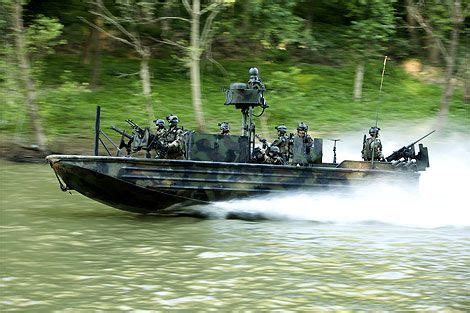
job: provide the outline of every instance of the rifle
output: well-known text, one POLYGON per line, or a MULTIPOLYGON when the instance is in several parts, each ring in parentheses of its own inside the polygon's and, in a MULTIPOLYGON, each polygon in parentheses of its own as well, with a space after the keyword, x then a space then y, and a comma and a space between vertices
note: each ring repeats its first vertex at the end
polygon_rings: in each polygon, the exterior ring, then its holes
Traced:
POLYGON ((414 149, 414 145, 423 139, 435 132, 435 129, 427 134, 415 141, 408 145, 403 147, 398 150, 393 152, 392 154, 385 158, 387 162, 396 161, 400 160, 402 158, 408 159, 412 159, 416 158, 415 152, 414 149))
POLYGON ((155 149, 157 153, 158 158, 160 158, 160 159, 165 157, 169 149, 168 145, 165 144, 160 141, 156 135, 151 135, 152 137, 151 141, 150 139, 150 144, 146 147, 147 151, 152 151, 150 150, 155 149))

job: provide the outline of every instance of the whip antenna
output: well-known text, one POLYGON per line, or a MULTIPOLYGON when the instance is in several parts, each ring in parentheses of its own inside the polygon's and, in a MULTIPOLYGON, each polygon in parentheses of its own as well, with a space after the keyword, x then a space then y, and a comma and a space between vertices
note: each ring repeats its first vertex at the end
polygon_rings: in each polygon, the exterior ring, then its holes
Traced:
POLYGON ((379 91, 379 101, 377 102, 376 113, 376 120, 375 127, 379 126, 378 125, 378 121, 379 107, 382 97, 381 98, 384 78, 385 69, 386 67, 386 63, 388 58, 386 55, 384 58, 383 67, 381 75, 381 79, 379 91))
MULTIPOLYGON (((384 58, 383 67, 381 75, 381 79, 379 91, 379 98, 377 102, 376 111, 376 116, 375 125, 376 129, 378 125, 379 104, 380 105, 382 99, 381 94, 382 96, 382 91, 384 76, 386 65, 386 63, 388 58, 386 55, 384 58)), ((372 149, 372 155, 371 164, 371 168, 374 168, 375 149, 372 149)), ((374 142, 377 137, 377 134, 374 140, 374 142)), ((378 135, 378 131, 377 129, 377 133, 378 135)))

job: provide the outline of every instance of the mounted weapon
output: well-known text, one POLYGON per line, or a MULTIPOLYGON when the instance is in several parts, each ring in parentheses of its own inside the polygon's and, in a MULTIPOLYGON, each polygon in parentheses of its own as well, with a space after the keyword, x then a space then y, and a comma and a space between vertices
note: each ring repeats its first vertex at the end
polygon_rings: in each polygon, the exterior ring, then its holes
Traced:
MULTIPOLYGON (((437 130, 434 130, 408 145, 403 147, 398 150, 394 151, 392 154, 385 158, 387 162, 398 161, 403 158, 403 159, 407 160, 412 159, 419 159, 419 154, 417 155, 415 154, 414 145, 428 136, 435 132, 437 130)), ((423 145, 420 145, 420 149, 421 147, 423 145)))

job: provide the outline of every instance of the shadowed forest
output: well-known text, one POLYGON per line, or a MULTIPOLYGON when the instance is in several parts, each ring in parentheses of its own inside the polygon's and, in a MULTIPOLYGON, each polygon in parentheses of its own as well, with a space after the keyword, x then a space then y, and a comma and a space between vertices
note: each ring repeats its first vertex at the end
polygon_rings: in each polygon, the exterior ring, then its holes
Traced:
POLYGON ((108 130, 113 124, 125 129, 125 119, 131 118, 140 125, 149 126, 154 119, 177 113, 184 128, 216 133, 218 122, 227 121, 237 133, 241 114, 232 107, 224 106, 224 90, 232 82, 247 82, 249 67, 257 67, 268 91, 264 94, 270 106, 257 122, 257 129, 267 137, 275 135, 274 126, 284 122, 292 132, 299 121, 308 123, 313 134, 320 136, 332 136, 353 130, 366 130, 377 121, 381 124, 432 122, 432 126, 442 130, 470 132, 469 43, 469 2, 457 0, 327 0, 184 0, 136 1, 130 0, 64 1, 38 0, 34 1, 0 0, 0 139, 3 155, 11 146, 32 147, 40 151, 71 152, 90 150, 92 143, 95 107, 102 106, 102 128, 108 130), (387 56, 382 91, 379 92, 385 55, 387 56))

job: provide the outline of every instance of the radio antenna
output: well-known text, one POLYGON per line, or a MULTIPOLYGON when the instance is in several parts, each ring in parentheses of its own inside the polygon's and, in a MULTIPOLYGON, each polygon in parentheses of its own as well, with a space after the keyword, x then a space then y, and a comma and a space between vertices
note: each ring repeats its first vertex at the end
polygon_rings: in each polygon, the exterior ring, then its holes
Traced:
POLYGON ((379 126, 378 125, 378 122, 379 106, 381 102, 382 98, 381 96, 382 94, 382 90, 384 78, 384 76, 386 65, 388 58, 386 55, 384 58, 383 67, 381 75, 381 79, 379 91, 379 101, 377 102, 376 111, 376 120, 375 127, 379 126))
MULTIPOLYGON (((379 107, 380 104, 382 99, 381 94, 382 96, 382 91, 384 76, 386 65, 386 63, 388 58, 386 55, 384 58, 383 67, 381 75, 381 79, 379 91, 379 98, 377 102, 376 111, 375 128, 377 129, 378 125, 378 121, 379 107)), ((373 169, 374 167, 375 149, 372 149, 371 168, 373 169)), ((378 130, 376 130, 377 131, 378 133, 378 130)))

